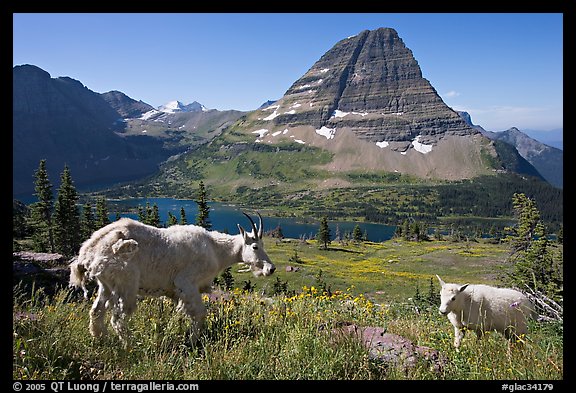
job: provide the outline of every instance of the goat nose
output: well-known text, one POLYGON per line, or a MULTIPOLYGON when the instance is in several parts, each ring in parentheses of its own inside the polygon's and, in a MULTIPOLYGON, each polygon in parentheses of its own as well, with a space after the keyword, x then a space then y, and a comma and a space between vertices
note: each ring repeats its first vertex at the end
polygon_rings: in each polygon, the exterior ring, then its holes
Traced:
POLYGON ((274 272, 276 269, 277 268, 273 265, 272 265, 269 270, 271 275, 273 272, 274 274, 274 272))

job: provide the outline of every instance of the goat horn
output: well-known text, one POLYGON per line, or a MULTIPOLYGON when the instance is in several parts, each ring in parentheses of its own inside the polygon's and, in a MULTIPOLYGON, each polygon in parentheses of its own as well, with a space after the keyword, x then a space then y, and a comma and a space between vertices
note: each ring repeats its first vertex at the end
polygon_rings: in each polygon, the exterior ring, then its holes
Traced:
POLYGON ((263 221, 261 216, 259 212, 256 212, 259 217, 259 221, 258 238, 261 239, 262 239, 263 235, 263 221))
POLYGON ((252 226, 253 232, 255 236, 258 236, 258 230, 255 223, 251 217, 247 214, 244 211, 243 213, 250 221, 252 226))

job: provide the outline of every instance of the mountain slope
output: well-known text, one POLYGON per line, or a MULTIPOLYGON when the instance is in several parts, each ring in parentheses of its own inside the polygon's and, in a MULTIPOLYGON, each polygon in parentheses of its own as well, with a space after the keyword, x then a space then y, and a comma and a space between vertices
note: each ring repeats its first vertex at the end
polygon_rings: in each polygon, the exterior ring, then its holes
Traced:
POLYGON ((466 112, 458 112, 461 117, 470 125, 492 140, 497 140, 502 141, 514 147, 522 157, 532 165, 545 180, 556 187, 563 188, 563 151, 559 149, 545 144, 529 136, 515 127, 509 129, 501 132, 496 132, 488 131, 480 126, 473 124, 470 115, 466 112))
POLYGON ((546 145, 530 137, 518 129, 514 127, 505 131, 493 133, 489 133, 491 138, 505 142, 515 147, 521 156, 525 158, 530 164, 534 166, 543 177, 551 184, 559 188, 563 188, 563 151, 559 149, 546 145))
POLYGON ((511 171, 539 177, 538 173, 514 150, 504 145, 498 145, 467 124, 459 115, 445 104, 428 81, 423 78, 417 61, 394 30, 385 28, 372 31, 364 31, 356 36, 342 40, 326 53, 274 103, 247 114, 209 143, 164 166, 160 175, 153 180, 170 189, 184 187, 191 180, 202 179, 220 194, 231 194, 247 189, 273 188, 279 193, 292 193, 299 189, 324 189, 353 186, 349 174, 372 173, 378 176, 388 173, 401 174, 432 181, 459 180, 511 171))
POLYGON ((75 80, 67 77, 53 78, 45 71, 32 64, 13 67, 13 195, 32 193, 34 188, 34 173, 41 159, 46 159, 48 172, 55 187, 59 186, 59 176, 65 165, 69 167, 76 185, 80 187, 92 187, 140 178, 155 173, 162 162, 198 143, 204 143, 220 133, 223 127, 239 118, 244 113, 237 111, 204 111, 200 103, 189 104, 186 112, 166 113, 160 112, 153 118, 142 120, 142 115, 156 109, 143 102, 134 100, 121 92, 113 91, 101 94, 94 92, 75 80))
MULTIPOLYGON (((33 191, 33 175, 41 159, 47 159, 47 168, 53 184, 58 184, 58 175, 62 172, 64 165, 68 165, 77 184, 84 184, 88 182, 95 184, 138 177, 151 173, 156 167, 156 160, 142 155, 138 140, 131 144, 113 132, 122 127, 119 114, 98 94, 85 87, 79 82, 69 78, 51 78, 48 73, 35 66, 26 65, 13 68, 13 194, 33 191)), ((148 154, 161 148, 161 144, 153 144, 146 149, 148 154)))
POLYGON ((102 93, 101 96, 122 118, 129 118, 138 117, 147 112, 154 109, 152 106, 141 101, 137 101, 118 91, 109 91, 111 92, 102 93))

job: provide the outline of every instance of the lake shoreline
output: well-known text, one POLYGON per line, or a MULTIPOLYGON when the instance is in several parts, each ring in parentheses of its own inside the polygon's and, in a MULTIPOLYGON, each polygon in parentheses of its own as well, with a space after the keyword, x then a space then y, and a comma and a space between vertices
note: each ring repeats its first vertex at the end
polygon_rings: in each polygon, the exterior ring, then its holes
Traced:
MULTIPOLYGON (((197 212, 197 205, 194 200, 173 198, 127 198, 123 199, 108 200, 109 206, 110 219, 113 220, 118 215, 122 217, 138 218, 138 207, 145 208, 147 202, 151 207, 157 204, 161 222, 164 226, 168 219, 168 212, 179 218, 181 209, 184 208, 188 224, 194 223, 197 212)), ((258 211, 263 216, 266 232, 280 227, 285 237, 298 239, 302 237, 313 238, 319 230, 320 217, 316 218, 292 216, 288 217, 273 215, 274 210, 265 208, 258 211)), ((238 204, 223 202, 209 202, 212 229, 226 232, 235 233, 238 223, 244 227, 248 225, 243 212, 255 216, 255 211, 248 209, 244 209, 238 204)), ((393 237, 396 227, 379 223, 373 223, 362 221, 339 221, 328 222, 334 239, 339 231, 340 238, 351 234, 353 229, 357 224, 368 241, 380 242, 388 240, 393 237)))

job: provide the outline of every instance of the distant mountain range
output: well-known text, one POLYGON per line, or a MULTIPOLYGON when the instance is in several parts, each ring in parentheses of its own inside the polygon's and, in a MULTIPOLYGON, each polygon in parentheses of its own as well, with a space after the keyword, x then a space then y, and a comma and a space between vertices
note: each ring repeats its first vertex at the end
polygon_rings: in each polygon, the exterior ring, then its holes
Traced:
POLYGON ((510 145, 514 146, 520 155, 536 168, 541 175, 551 184, 559 188, 563 188, 563 150, 548 145, 538 141, 515 127, 499 132, 488 131, 481 127, 472 123, 471 116, 466 112, 458 112, 463 119, 470 125, 491 139, 505 142, 510 145))
POLYGON ((544 149, 537 143, 528 143, 519 130, 507 130, 506 135, 487 132, 446 105, 422 73, 412 53, 393 29, 383 28, 364 32, 340 41, 324 55, 276 101, 269 101, 253 112, 221 111, 207 108, 197 102, 186 104, 175 100, 156 108, 116 90, 100 94, 92 91, 80 82, 67 77, 53 78, 45 71, 33 65, 16 66, 13 70, 13 195, 32 193, 34 185, 33 175, 41 159, 46 159, 52 183, 57 186, 64 165, 68 165, 78 187, 91 188, 151 176, 149 181, 164 190, 173 189, 188 190, 198 178, 226 194, 274 185, 281 193, 282 189, 347 187, 350 178, 377 176, 387 173, 408 175, 425 180, 460 180, 502 173, 515 173, 546 180, 558 187, 562 187, 561 151, 544 149))
MULTIPOLYGON (((305 162, 315 163, 312 167, 304 168, 296 178, 312 187, 326 187, 330 184, 347 184, 343 179, 350 172, 399 173, 432 180, 458 180, 504 172, 514 172, 541 178, 540 174, 511 145, 495 143, 469 124, 443 102, 428 80, 424 79, 418 64, 395 30, 384 28, 361 33, 338 42, 327 52, 275 102, 267 102, 257 110, 250 112, 209 144, 183 155, 182 160, 188 160, 188 166, 176 161, 164 169, 173 173, 178 167, 187 168, 200 156, 210 156, 210 166, 204 165, 202 170, 178 172, 184 184, 191 178, 204 178, 216 187, 251 188, 274 184, 281 188, 294 180, 296 165, 272 169, 270 163, 254 155, 254 151, 275 151, 274 160, 278 166, 284 155, 305 162), (241 162, 251 162, 249 176, 241 174, 241 162), (237 173, 213 178, 208 174, 215 171, 237 173), (318 161, 319 156, 330 157, 318 161), (253 177, 258 168, 259 177, 253 177), (318 170, 328 175, 318 175, 318 170)), ((160 174, 153 181, 162 181, 160 174)))
POLYGON ((68 165, 77 186, 86 188, 141 178, 155 173, 161 163, 199 143, 204 143, 214 137, 228 124, 244 114, 240 111, 226 111, 208 110, 196 101, 187 106, 175 101, 157 109, 141 101, 137 101, 118 91, 112 91, 101 94, 92 91, 76 80, 67 77, 53 78, 45 71, 31 64, 13 67, 13 195, 31 193, 34 188, 34 173, 41 159, 46 159, 52 184, 58 186, 60 172, 68 165))

